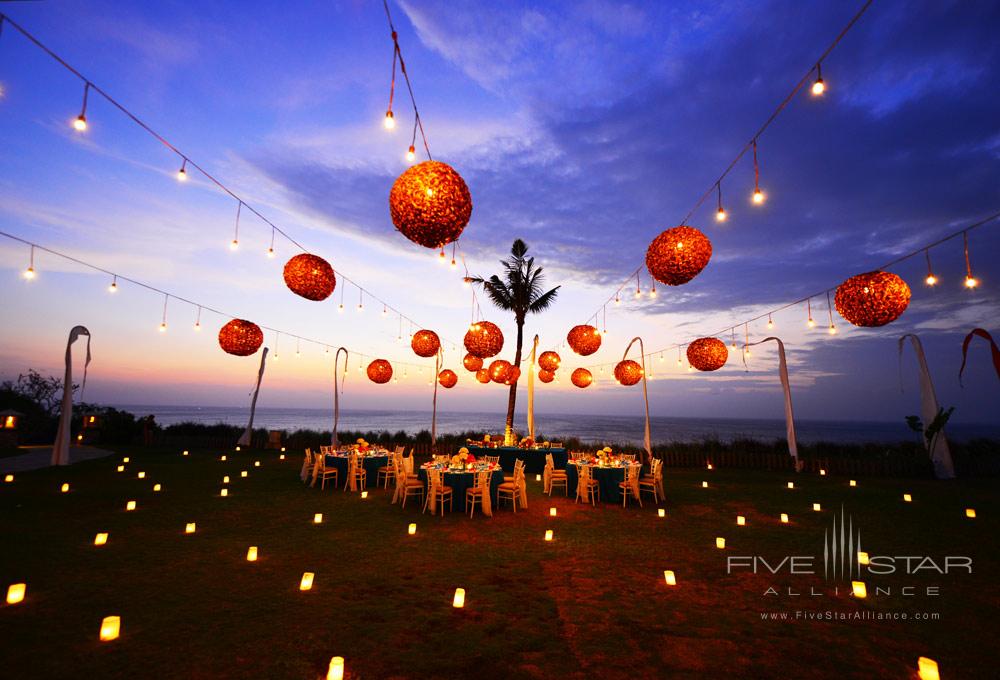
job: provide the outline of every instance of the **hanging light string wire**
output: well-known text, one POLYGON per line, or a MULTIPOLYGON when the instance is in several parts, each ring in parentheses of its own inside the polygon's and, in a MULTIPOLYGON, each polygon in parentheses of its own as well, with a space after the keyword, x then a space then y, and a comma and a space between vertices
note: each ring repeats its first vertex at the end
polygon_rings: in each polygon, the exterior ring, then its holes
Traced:
MULTIPOLYGON (((6 14, 0 12, 0 24, 6 22, 32 43, 53 59, 57 63, 84 83, 86 93, 91 88, 134 123, 172 152, 182 159, 182 168, 193 167, 220 190, 238 202, 239 206, 244 207, 272 229, 272 250, 273 248, 273 234, 277 233, 303 252, 311 252, 291 235, 269 219, 201 165, 159 133, 106 91, 85 76, 73 66, 6 14)), ((380 302, 416 325, 422 327, 405 314, 346 275, 343 271, 336 269, 337 276, 344 281, 364 291, 368 297, 380 302)), ((404 67, 403 72, 409 87, 409 80, 404 67)), ((418 111, 414 101, 414 112, 418 111)))
MULTIPOLYGON (((197 326, 200 326, 201 314, 204 310, 227 319, 241 318, 213 307, 176 294, 130 277, 104 268, 73 256, 1 230, 0 236, 29 246, 31 250, 32 269, 34 262, 34 254, 36 250, 45 252, 97 272, 112 276, 117 291, 119 282, 123 281, 165 297, 162 322, 165 327, 166 321, 166 303, 169 298, 198 309, 197 326)), ((321 347, 327 348, 339 346, 337 342, 326 342, 262 324, 257 324, 264 330, 306 342, 321 347)), ((411 366, 421 368, 422 364, 393 360, 392 365, 411 366)), ((349 350, 360 357, 369 357, 370 355, 349 350)))
MULTIPOLYGON (((930 243, 921 246, 891 260, 876 268, 875 271, 884 271, 911 258, 922 255, 934 248, 961 236, 967 255, 968 234, 974 230, 996 222, 1000 217, 1000 210, 972 224, 950 233, 930 243)), ((810 294, 732 325, 728 325, 724 328, 714 333, 707 335, 693 335, 692 338, 701 337, 714 337, 723 335, 739 325, 752 323, 769 318, 773 315, 795 306, 808 303, 812 298, 818 298, 836 291, 836 287, 831 287, 810 294)), ((690 343, 681 342, 650 351, 645 356, 649 358, 655 355, 675 348, 679 350, 690 343)), ((585 365, 587 369, 600 368, 606 366, 614 366, 616 362, 585 365)))
MULTIPOLYGON (((723 171, 708 187, 706 191, 700 196, 679 224, 686 225, 691 218, 714 193, 721 192, 721 183, 749 151, 755 151, 758 140, 808 82, 816 71, 818 65, 831 53, 871 6, 873 0, 866 0, 860 8, 806 73, 794 86, 723 171)), ((597 309, 588 319, 596 321, 602 307, 613 300, 623 292, 630 282, 645 266, 641 263, 637 268, 628 274, 621 285, 597 309)))
POLYGON ((397 60, 406 85, 414 113, 414 125, 413 140, 414 142, 418 128, 425 151, 429 160, 433 160, 415 98, 412 86, 398 40, 398 35, 393 23, 387 0, 383 0, 383 4, 389 25, 394 46, 393 72, 391 85, 389 110, 391 111, 395 82, 395 65, 397 60))

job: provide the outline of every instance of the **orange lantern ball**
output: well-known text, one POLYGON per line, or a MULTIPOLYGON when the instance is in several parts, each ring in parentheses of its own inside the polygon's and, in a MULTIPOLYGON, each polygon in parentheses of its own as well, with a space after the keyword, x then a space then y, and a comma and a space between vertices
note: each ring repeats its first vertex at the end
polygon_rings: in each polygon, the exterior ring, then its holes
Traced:
POLYGON ((897 319, 908 307, 911 295, 910 287, 902 278, 890 272, 874 271, 851 277, 841 284, 836 291, 835 300, 836 309, 846 320, 854 325, 864 327, 880 327, 897 319))
POLYGON ((687 357, 690 365, 700 371, 714 371, 724 366, 728 358, 728 350, 724 342, 714 337, 704 337, 694 341, 687 347, 687 357))
POLYGON ((548 383, 552 382, 555 376, 554 371, 550 371, 545 369, 541 369, 538 374, 539 380, 544 383, 548 383))
POLYGON ((492 361, 488 369, 489 375, 493 382, 500 383, 504 383, 507 379, 512 367, 510 363, 505 360, 500 359, 492 361))
POLYGON ((485 368, 477 370, 475 377, 477 381, 484 384, 489 383, 491 379, 489 370, 485 368))
POLYGON ((218 335, 218 341, 221 348, 227 353, 237 356, 249 356, 257 352, 263 342, 263 333, 259 326, 251 321, 240 319, 233 319, 221 328, 218 335))
POLYGON ((504 383, 508 385, 513 385, 519 379, 521 372, 520 368, 512 365, 508 373, 504 383))
POLYGON ((441 162, 430 160, 410 167, 397 178, 390 191, 389 202, 391 218, 397 230, 414 243, 430 248, 438 248, 457 239, 469 221, 473 206, 470 192, 462 177, 450 166, 441 162))
POLYGON ((501 330, 497 325, 487 321, 479 321, 472 325, 465 335, 464 344, 469 354, 483 359, 495 356, 503 349, 504 338, 501 330))
POLYGON ((578 354, 583 356, 587 356, 593 354, 600 348, 602 340, 601 334, 596 327, 588 325, 577 325, 570 330, 567 336, 567 341, 572 350, 578 354))
POLYGON ((411 346, 413 350, 417 355, 425 358, 434 356, 438 351, 440 347, 440 341, 438 336, 434 331, 428 330, 420 330, 413 334, 411 341, 411 346))
POLYGON ((438 376, 438 381, 444 388, 449 389, 455 386, 458 382, 458 378, 455 372, 449 369, 443 369, 438 376))
POLYGON ((541 369, 546 371, 553 372, 559 368, 561 360, 559 354, 553 351, 544 351, 538 358, 538 364, 541 369))
POLYGON ((640 364, 633 360, 623 360, 616 365, 614 369, 614 376, 619 383, 625 386, 631 386, 637 384, 642 378, 643 374, 643 370, 640 364))
POLYGON ((470 353, 463 358, 463 365, 465 369, 471 372, 476 372, 483 367, 483 359, 470 353))
POLYGON ((371 381, 380 384, 385 384, 392 378, 393 370, 389 361, 382 359, 376 359, 369 364, 367 368, 367 375, 371 381))
POLYGON ((332 267, 324 258, 306 253, 293 256, 285 265, 283 271, 284 281, 290 290, 300 296, 313 301, 321 301, 330 296, 336 287, 336 277, 332 267))
POLYGON ((587 368, 576 368, 571 375, 571 380, 574 385, 580 388, 585 388, 591 385, 593 381, 593 375, 587 368))
POLYGON ((662 232, 649 245, 646 255, 646 265, 651 275, 659 282, 674 286, 687 283, 700 273, 708 263, 712 254, 712 246, 710 240, 698 229, 682 225, 662 232))

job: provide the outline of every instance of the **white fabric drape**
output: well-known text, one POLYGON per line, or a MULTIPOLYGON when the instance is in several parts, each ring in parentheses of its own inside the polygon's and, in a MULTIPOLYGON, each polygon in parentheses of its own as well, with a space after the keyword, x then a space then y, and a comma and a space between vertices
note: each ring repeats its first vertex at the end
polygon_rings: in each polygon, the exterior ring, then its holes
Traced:
POLYGON ((536 359, 536 354, 539 341, 539 336, 535 334, 528 368, 527 387, 527 417, 528 437, 534 440, 535 436, 534 405, 534 371, 536 359))
POLYGON ((266 357, 268 352, 268 348, 264 346, 261 359, 256 384, 251 403, 250 414, 248 424, 244 432, 236 443, 240 446, 250 446, 251 442, 255 409, 263 375, 264 374, 266 357))
POLYGON ((493 471, 482 471, 477 474, 482 487, 481 505, 481 509, 484 515, 492 517, 492 501, 491 497, 492 479, 493 471))
MULTIPOLYGON (((899 338, 898 345, 900 364, 900 371, 902 371, 902 356, 906 338, 910 339, 917 359, 921 394, 921 413, 925 431, 937 415, 940 410, 920 339, 914 334, 906 334, 899 338)), ((954 469, 950 451, 943 428, 934 440, 933 445, 929 453, 934 469, 936 477, 940 479, 951 479, 955 477, 954 469)))
POLYGON ((442 350, 439 349, 435 359, 435 370, 433 378, 432 420, 431 439, 432 437, 432 450, 436 445, 436 402, 438 383, 438 377, 441 370, 442 350))
POLYGON ((334 418, 331 445, 335 449, 339 448, 338 430, 339 418, 339 402, 340 394, 343 389, 343 383, 338 383, 338 377, 339 357, 342 351, 344 355, 344 378, 346 382, 348 355, 348 351, 343 347, 339 347, 335 353, 334 374, 335 379, 334 402, 334 418))
POLYGON ((629 344, 624 352, 622 362, 626 359, 629 351, 634 344, 638 342, 640 346, 640 354, 642 373, 643 394, 645 407, 645 417, 644 444, 647 457, 647 460, 652 460, 649 407, 646 374, 644 345, 641 337, 635 337, 629 344))
MULTIPOLYGON (((796 468, 800 467, 799 462, 793 410, 784 344, 779 338, 772 336, 759 341, 747 344, 745 347, 755 346, 772 340, 778 345, 779 374, 784 396, 786 427, 786 435, 790 456, 795 460, 796 468)), ((744 353, 744 364, 746 362, 744 353)))
POLYGON ((87 346, 83 380, 81 386, 81 396, 86 383, 87 369, 91 360, 90 341, 92 336, 85 326, 74 326, 69 333, 65 354, 65 369, 61 409, 56 439, 53 446, 51 461, 51 465, 68 465, 70 461, 70 448, 71 426, 73 396, 72 381, 72 344, 82 335, 87 336, 87 346))

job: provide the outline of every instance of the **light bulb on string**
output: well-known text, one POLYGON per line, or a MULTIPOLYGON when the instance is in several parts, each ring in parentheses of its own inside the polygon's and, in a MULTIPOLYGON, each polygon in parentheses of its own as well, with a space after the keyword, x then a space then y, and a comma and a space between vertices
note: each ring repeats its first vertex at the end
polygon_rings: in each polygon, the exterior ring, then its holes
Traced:
POLYGON ((344 291, 345 287, 341 287, 341 300, 338 307, 338 313, 343 313, 344 309, 344 291))
POLYGON ((640 284, 639 275, 637 271, 636 278, 637 282, 637 286, 635 292, 635 298, 637 299, 641 298, 642 294, 640 284))
POLYGON ((744 354, 749 357, 751 354, 749 343, 749 339, 748 322, 745 322, 744 327, 745 334, 744 349, 744 354))
POLYGON ((754 175, 755 183, 754 192, 752 198, 753 203, 760 205, 764 202, 765 196, 759 186, 759 164, 757 150, 757 140, 755 136, 752 142, 753 150, 754 175))
POLYGON ((267 253, 267 257, 273 259, 276 255, 274 249, 275 232, 275 228, 272 226, 272 235, 271 242, 268 249, 267 253))
POLYGON ((456 257, 457 240, 453 244, 452 254, 451 259, 450 265, 453 269, 457 266, 456 257))
POLYGON ((87 130, 88 126, 86 114, 90 84, 89 82, 85 82, 82 107, 81 111, 77 118, 73 122, 73 128, 79 132, 83 132, 87 130))
POLYGON ((30 248, 30 255, 29 264, 28 268, 24 271, 23 276, 26 280, 33 280, 36 275, 33 265, 34 261, 34 256, 35 248, 33 244, 30 248))
POLYGON ((360 313, 363 312, 363 291, 364 290, 359 287, 359 302, 357 307, 357 311, 360 313))
POLYGON ((196 321, 194 325, 194 330, 200 333, 201 329, 200 319, 202 311, 202 307, 198 306, 197 316, 196 317, 196 321))
POLYGON ((178 171, 176 175, 177 180, 181 182, 185 182, 188 178, 186 171, 186 164, 187 160, 185 157, 182 162, 182 166, 178 171))
POLYGON ((716 220, 719 222, 724 222, 728 216, 725 210, 722 205, 721 196, 721 182, 717 182, 717 205, 716 220))
POLYGON ((161 323, 159 326, 159 333, 165 333, 167 329, 167 324, 166 320, 167 316, 167 309, 169 298, 169 294, 164 294, 164 300, 161 323))
POLYGON ((769 312, 768 317, 767 327, 769 330, 774 328, 774 324, 770 313, 769 312))
POLYGON ((393 130, 396 126, 396 124, 393 113, 390 108, 386 113, 383 123, 386 130, 393 130))
POLYGON ((385 317, 387 316, 387 308, 385 304, 383 306, 382 316, 385 317))
POLYGON ((828 309, 829 321, 828 333, 831 335, 835 335, 837 332, 836 326, 835 326, 832 314, 832 305, 830 296, 830 292, 828 289, 827 294, 828 309))
POLYGON ((438 258, 439 263, 443 265, 446 264, 446 258, 443 246, 439 253, 439 260, 438 258))
POLYGON ((657 291, 655 285, 655 280, 651 283, 650 297, 654 299, 657 297, 657 291))
POLYGON ((933 272, 929 254, 929 249, 925 249, 925 256, 927 264, 927 268, 928 272, 924 282, 929 286, 934 286, 938 282, 938 278, 936 276, 933 272))
POLYGON ((964 283, 965 287, 971 290, 977 287, 979 284, 978 280, 972 274, 969 251, 968 236, 968 231, 963 232, 964 255, 967 273, 964 283))
POLYGON ((817 75, 817 79, 812 86, 811 91, 814 96, 818 96, 823 95, 826 89, 826 85, 822 77, 821 63, 817 63, 816 67, 817 75))
POLYGON ((807 299, 807 327, 811 328, 815 327, 815 322, 811 315, 811 299, 807 299))
POLYGON ((108 288, 109 293, 116 293, 118 288, 117 285, 117 275, 113 275, 113 280, 108 288))
POLYGON ((416 160, 415 146, 411 144, 408 149, 405 155, 405 158, 408 163, 412 163, 416 160))
POLYGON ((238 249, 239 245, 238 239, 239 225, 240 216, 242 204, 242 201, 238 201, 238 205, 235 224, 234 235, 233 239, 230 244, 230 249, 234 251, 238 249))
POLYGON ((620 306, 621 302, 620 299, 619 294, 620 293, 616 292, 615 299, 615 304, 616 306, 620 306))
POLYGON ((296 349, 295 356, 297 359, 300 358, 301 354, 300 349, 300 338, 296 337, 296 349))
POLYGON ((278 347, 280 336, 280 332, 276 330, 275 332, 274 351, 273 361, 277 361, 279 357, 278 347))

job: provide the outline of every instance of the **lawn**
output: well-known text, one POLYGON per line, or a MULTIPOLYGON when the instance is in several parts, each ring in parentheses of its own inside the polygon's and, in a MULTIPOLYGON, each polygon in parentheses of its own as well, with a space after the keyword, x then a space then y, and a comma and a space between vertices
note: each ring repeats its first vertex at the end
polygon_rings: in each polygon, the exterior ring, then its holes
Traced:
POLYGON ((306 488, 298 481, 299 453, 281 461, 275 452, 210 453, 118 448, 115 457, 20 474, 10 483, 0 483, 0 586, 25 581, 28 595, 21 604, 0 606, 2 677, 187 678, 320 678, 331 656, 344 656, 350 678, 914 677, 919 655, 938 660, 942 677, 996 677, 1000 656, 994 641, 998 628, 996 481, 987 479, 952 481, 859 479, 855 489, 840 477, 737 470, 668 469, 665 519, 653 507, 581 506, 564 497, 545 498, 531 475, 528 511, 497 510, 494 517, 428 516, 409 504, 404 512, 380 489, 363 501, 358 494, 306 488), (825 580, 821 569, 824 534, 843 505, 872 555, 929 555, 942 566, 946 555, 972 557, 974 571, 865 577, 869 598, 852 598, 849 581, 825 580), (818 575, 727 572, 727 557, 761 555, 773 566, 785 555, 818 555, 818 575), (101 619, 121 615, 121 637, 111 643, 97 640, 101 619), (795 612, 864 613, 863 620, 796 620, 795 612), (939 614, 936 620, 877 620, 873 614, 939 614), (468 593, 464 610, 450 606, 456 586, 468 593), (298 590, 303 571, 316 572, 312 591, 298 590), (96 532, 109 532, 107 545, 93 546, 96 532), (676 572, 677 586, 665 585, 663 570, 676 572), (250 545, 259 547, 259 561, 245 561, 250 545), (224 474, 231 478, 228 497, 219 496, 224 474), (762 620, 762 613, 783 613, 789 620, 762 620), (115 472, 124 455, 132 458, 123 473, 115 472), (187 522, 197 522, 195 534, 183 533, 187 522), (726 538, 725 550, 715 548, 716 537, 726 538), (542 541, 550 527, 556 540, 542 541))

